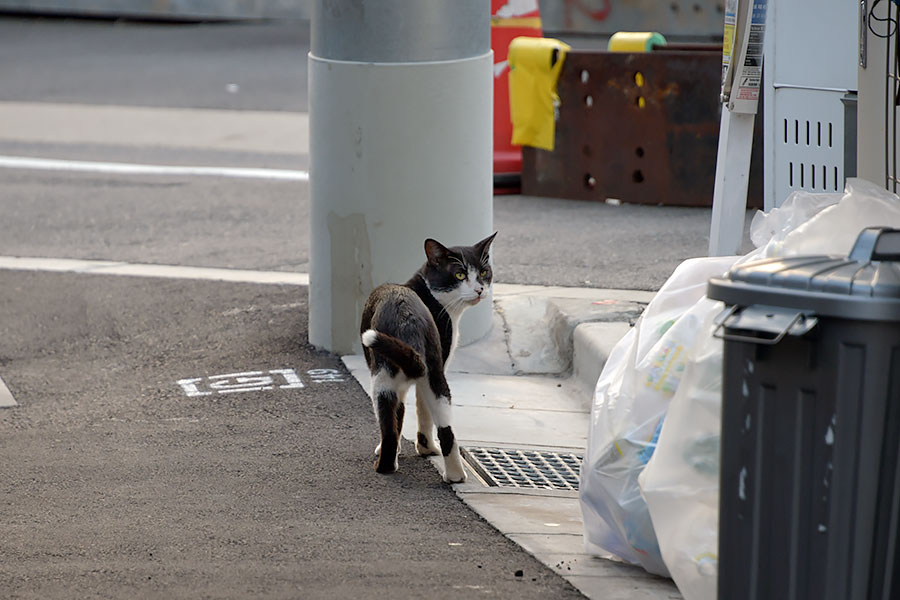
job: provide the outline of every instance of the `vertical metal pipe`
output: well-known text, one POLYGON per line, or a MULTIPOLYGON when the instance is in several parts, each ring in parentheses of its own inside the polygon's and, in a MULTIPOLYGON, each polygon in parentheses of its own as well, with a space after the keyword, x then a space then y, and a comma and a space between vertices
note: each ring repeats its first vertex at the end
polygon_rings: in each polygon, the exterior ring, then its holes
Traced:
MULTIPOLYGON (((884 158, 885 180, 885 188, 890 190, 891 186, 890 158, 891 154, 890 143, 891 138, 889 125, 891 121, 890 117, 892 104, 891 99, 893 87, 893 83, 890 77, 891 69, 891 48, 890 37, 885 40, 885 112, 884 128, 885 142, 884 158)), ((891 4, 887 2, 887 14, 890 20, 891 4)))
POLYGON ((887 84, 889 91, 888 97, 886 101, 890 111, 891 131, 890 151, 891 161, 891 170, 890 175, 892 184, 890 188, 892 192, 898 193, 897 166, 897 94, 900 87, 900 70, 897 63, 898 43, 900 32, 900 8, 892 7, 893 3, 888 3, 888 15, 893 25, 894 34, 888 41, 888 70, 889 76, 887 84))
MULTIPOLYGON (((338 353, 360 351, 358 323, 364 301, 374 287, 386 281, 405 282, 424 261, 423 241, 430 236, 447 245, 470 244, 492 233, 492 63, 489 3, 479 0, 316 0, 313 4, 311 52, 309 56, 311 239, 309 338, 313 345, 338 353)), ((486 335, 491 323, 491 302, 484 302, 464 314, 460 342, 472 341, 486 335)))

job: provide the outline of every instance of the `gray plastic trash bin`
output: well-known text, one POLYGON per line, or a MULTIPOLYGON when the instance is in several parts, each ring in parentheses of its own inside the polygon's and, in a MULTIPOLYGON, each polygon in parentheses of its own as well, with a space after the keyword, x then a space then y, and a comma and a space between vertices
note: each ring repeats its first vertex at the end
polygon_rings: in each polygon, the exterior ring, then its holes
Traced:
POLYGON ((848 259, 820 256, 758 261, 737 267, 724 277, 710 280, 707 295, 729 305, 717 334, 724 338, 719 541, 719 599, 884 600, 900 598, 900 290, 900 230, 873 228, 862 231, 848 259))

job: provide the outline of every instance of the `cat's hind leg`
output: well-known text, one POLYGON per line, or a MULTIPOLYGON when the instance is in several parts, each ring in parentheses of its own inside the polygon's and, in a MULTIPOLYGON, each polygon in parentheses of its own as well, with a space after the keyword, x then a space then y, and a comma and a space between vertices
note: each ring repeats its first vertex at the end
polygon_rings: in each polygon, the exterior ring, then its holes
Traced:
POLYGON ((416 386, 416 399, 417 433, 415 448, 418 455, 422 456, 439 455, 439 448, 434 438, 434 432, 435 426, 426 400, 424 395, 423 388, 427 388, 429 384, 426 379, 420 379, 416 386))
POLYGON ((423 398, 428 407, 431 416, 437 428, 437 433, 444 462, 443 480, 448 483, 460 483, 466 481, 466 473, 461 458, 458 444, 452 429, 450 391, 442 371, 430 370, 427 379, 428 385, 423 381, 417 386, 417 390, 421 385, 423 398))
POLYGON ((380 442, 375 451, 376 456, 374 467, 378 473, 387 474, 395 472, 399 468, 398 461, 400 450, 400 435, 405 409, 403 402, 406 388, 397 386, 395 380, 387 375, 383 371, 373 376, 372 392, 373 406, 380 430, 380 442))

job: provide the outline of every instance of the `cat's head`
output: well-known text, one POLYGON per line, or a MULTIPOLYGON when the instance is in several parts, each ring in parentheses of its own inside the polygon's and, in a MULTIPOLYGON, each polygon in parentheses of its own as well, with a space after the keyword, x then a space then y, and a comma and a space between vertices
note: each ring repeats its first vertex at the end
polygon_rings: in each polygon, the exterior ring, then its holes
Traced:
POLYGON ((486 296, 492 281, 492 271, 489 258, 489 250, 492 242, 497 232, 471 246, 462 246, 446 247, 434 239, 428 239, 424 242, 427 261, 422 270, 422 274, 431 293, 452 314, 459 314, 466 308, 477 304, 486 296))

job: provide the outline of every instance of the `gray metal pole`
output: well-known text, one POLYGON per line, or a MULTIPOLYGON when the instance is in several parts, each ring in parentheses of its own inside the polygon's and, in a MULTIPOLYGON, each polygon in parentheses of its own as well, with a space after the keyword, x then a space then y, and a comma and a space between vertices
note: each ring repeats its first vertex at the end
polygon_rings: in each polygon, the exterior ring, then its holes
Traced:
MULTIPOLYGON (((893 37, 889 39, 880 38, 873 33, 868 26, 873 0, 860 2, 860 19, 858 59, 857 149, 857 176, 875 183, 893 191, 893 187, 888 180, 889 171, 888 166, 889 160, 896 152, 888 126, 890 122, 889 90, 893 88, 888 76, 890 47, 894 41, 893 37)), ((876 9, 875 17, 888 18, 890 3, 885 1, 876 9)), ((876 22, 871 25, 875 31, 885 34, 889 31, 890 23, 876 22)))
MULTIPOLYGON (((423 241, 430 236, 447 245, 470 244, 492 233, 492 53, 490 49, 490 3, 483 0, 316 0, 313 4, 311 52, 309 56, 311 228, 309 338, 313 345, 341 354, 361 351, 357 324, 368 293, 382 282, 405 282, 424 261, 423 241)), ((485 336, 491 325, 491 302, 484 302, 466 313, 461 324, 461 343, 485 336)))

